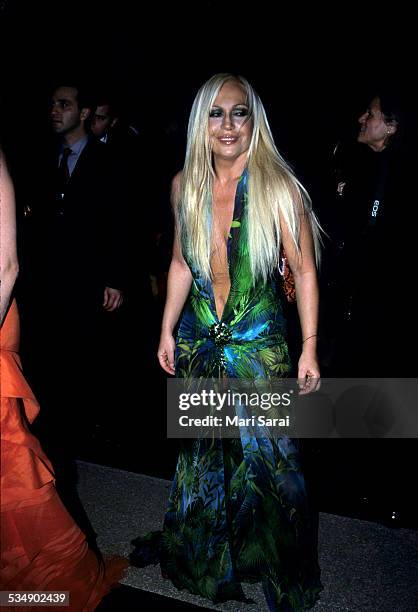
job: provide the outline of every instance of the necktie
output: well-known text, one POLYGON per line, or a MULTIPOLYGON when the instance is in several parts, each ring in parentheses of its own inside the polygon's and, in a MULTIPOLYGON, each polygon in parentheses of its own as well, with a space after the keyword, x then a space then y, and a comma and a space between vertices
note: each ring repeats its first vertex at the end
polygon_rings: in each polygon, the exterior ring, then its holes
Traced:
POLYGON ((63 216, 64 212, 63 203, 65 193, 65 189, 68 182, 70 178, 70 174, 68 164, 68 157, 72 152, 71 148, 67 147, 63 149, 62 154, 61 160, 59 164, 57 176, 57 207, 56 212, 59 216, 63 216))
POLYGON ((70 177, 70 174, 68 164, 68 158, 72 152, 71 148, 67 147, 63 149, 62 156, 59 166, 59 170, 61 182, 64 185, 66 185, 70 177))

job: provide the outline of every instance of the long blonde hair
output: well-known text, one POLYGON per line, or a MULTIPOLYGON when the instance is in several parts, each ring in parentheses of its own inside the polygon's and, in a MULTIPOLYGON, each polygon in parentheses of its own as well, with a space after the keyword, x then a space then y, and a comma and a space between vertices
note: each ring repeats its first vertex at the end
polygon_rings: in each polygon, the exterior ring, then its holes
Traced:
POLYGON ((247 157, 248 179, 248 246, 253 280, 261 276, 265 280, 279 265, 281 237, 280 216, 286 224, 299 254, 300 215, 305 214, 311 227, 317 263, 319 263, 320 226, 314 213, 309 195, 276 148, 263 105, 259 97, 245 78, 227 73, 213 75, 198 91, 191 110, 188 126, 187 148, 177 211, 177 218, 183 253, 188 260, 192 262, 206 280, 211 278, 211 223, 213 171, 211 144, 208 127, 209 113, 222 86, 228 81, 233 80, 240 84, 246 92, 249 117, 253 124, 252 135, 247 157))

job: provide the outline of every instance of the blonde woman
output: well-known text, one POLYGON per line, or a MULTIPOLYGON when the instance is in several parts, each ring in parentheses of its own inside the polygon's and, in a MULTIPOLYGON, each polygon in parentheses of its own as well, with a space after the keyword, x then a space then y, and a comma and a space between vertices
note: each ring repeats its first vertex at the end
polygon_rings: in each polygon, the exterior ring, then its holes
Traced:
MULTIPOLYGON (((173 181, 172 200, 177 224, 158 357, 165 372, 181 377, 268 379, 289 375, 290 365, 281 301, 277 288, 277 272, 281 264, 280 251, 284 247, 294 278, 303 339, 297 374, 306 393, 318 389, 320 376, 316 353, 318 296, 316 270, 318 256, 319 228, 308 195, 275 147, 262 102, 245 78, 219 73, 204 84, 196 96, 189 120, 187 152, 183 171, 173 181), (180 317, 177 339, 172 336, 180 317)), ((262 581, 270 610, 300 610, 313 606, 321 589, 313 534, 307 506, 305 486, 294 444, 286 437, 263 437, 226 440, 195 440, 181 451, 164 524, 163 537, 137 539, 131 561, 140 566, 154 541, 165 574, 178 586, 216 601, 244 598, 240 581, 262 581)))

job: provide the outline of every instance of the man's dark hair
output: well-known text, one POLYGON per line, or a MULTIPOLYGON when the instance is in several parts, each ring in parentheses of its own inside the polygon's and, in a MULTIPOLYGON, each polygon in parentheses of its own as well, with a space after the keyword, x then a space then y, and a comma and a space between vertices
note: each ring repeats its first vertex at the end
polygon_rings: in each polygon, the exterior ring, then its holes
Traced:
POLYGON ((103 91, 98 91, 94 96, 94 109, 99 106, 103 106, 107 105, 109 108, 109 113, 112 118, 120 117, 121 110, 119 102, 111 92, 103 91))
POLYGON ((59 80, 54 86, 52 92, 56 91, 59 87, 68 87, 72 88, 76 90, 76 99, 78 104, 79 110, 86 108, 92 110, 94 106, 94 102, 92 94, 89 90, 85 84, 77 80, 70 78, 59 80))

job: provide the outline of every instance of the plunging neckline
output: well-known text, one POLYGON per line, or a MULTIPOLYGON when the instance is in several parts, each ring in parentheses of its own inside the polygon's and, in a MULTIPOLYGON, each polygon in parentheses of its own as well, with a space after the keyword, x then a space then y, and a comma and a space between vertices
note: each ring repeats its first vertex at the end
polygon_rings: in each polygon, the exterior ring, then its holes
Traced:
MULTIPOLYGON (((223 322, 224 315, 230 300, 233 281, 233 266, 231 266, 231 249, 233 237, 233 230, 238 228, 240 226, 241 208, 241 202, 242 184, 247 171, 245 169, 237 181, 235 189, 234 203, 233 212, 226 243, 226 258, 227 270, 229 278, 229 289, 220 317, 217 311, 213 282, 212 278, 210 282, 212 303, 214 314, 218 323, 223 322)), ((213 219, 213 200, 212 205, 211 214, 213 219)))

